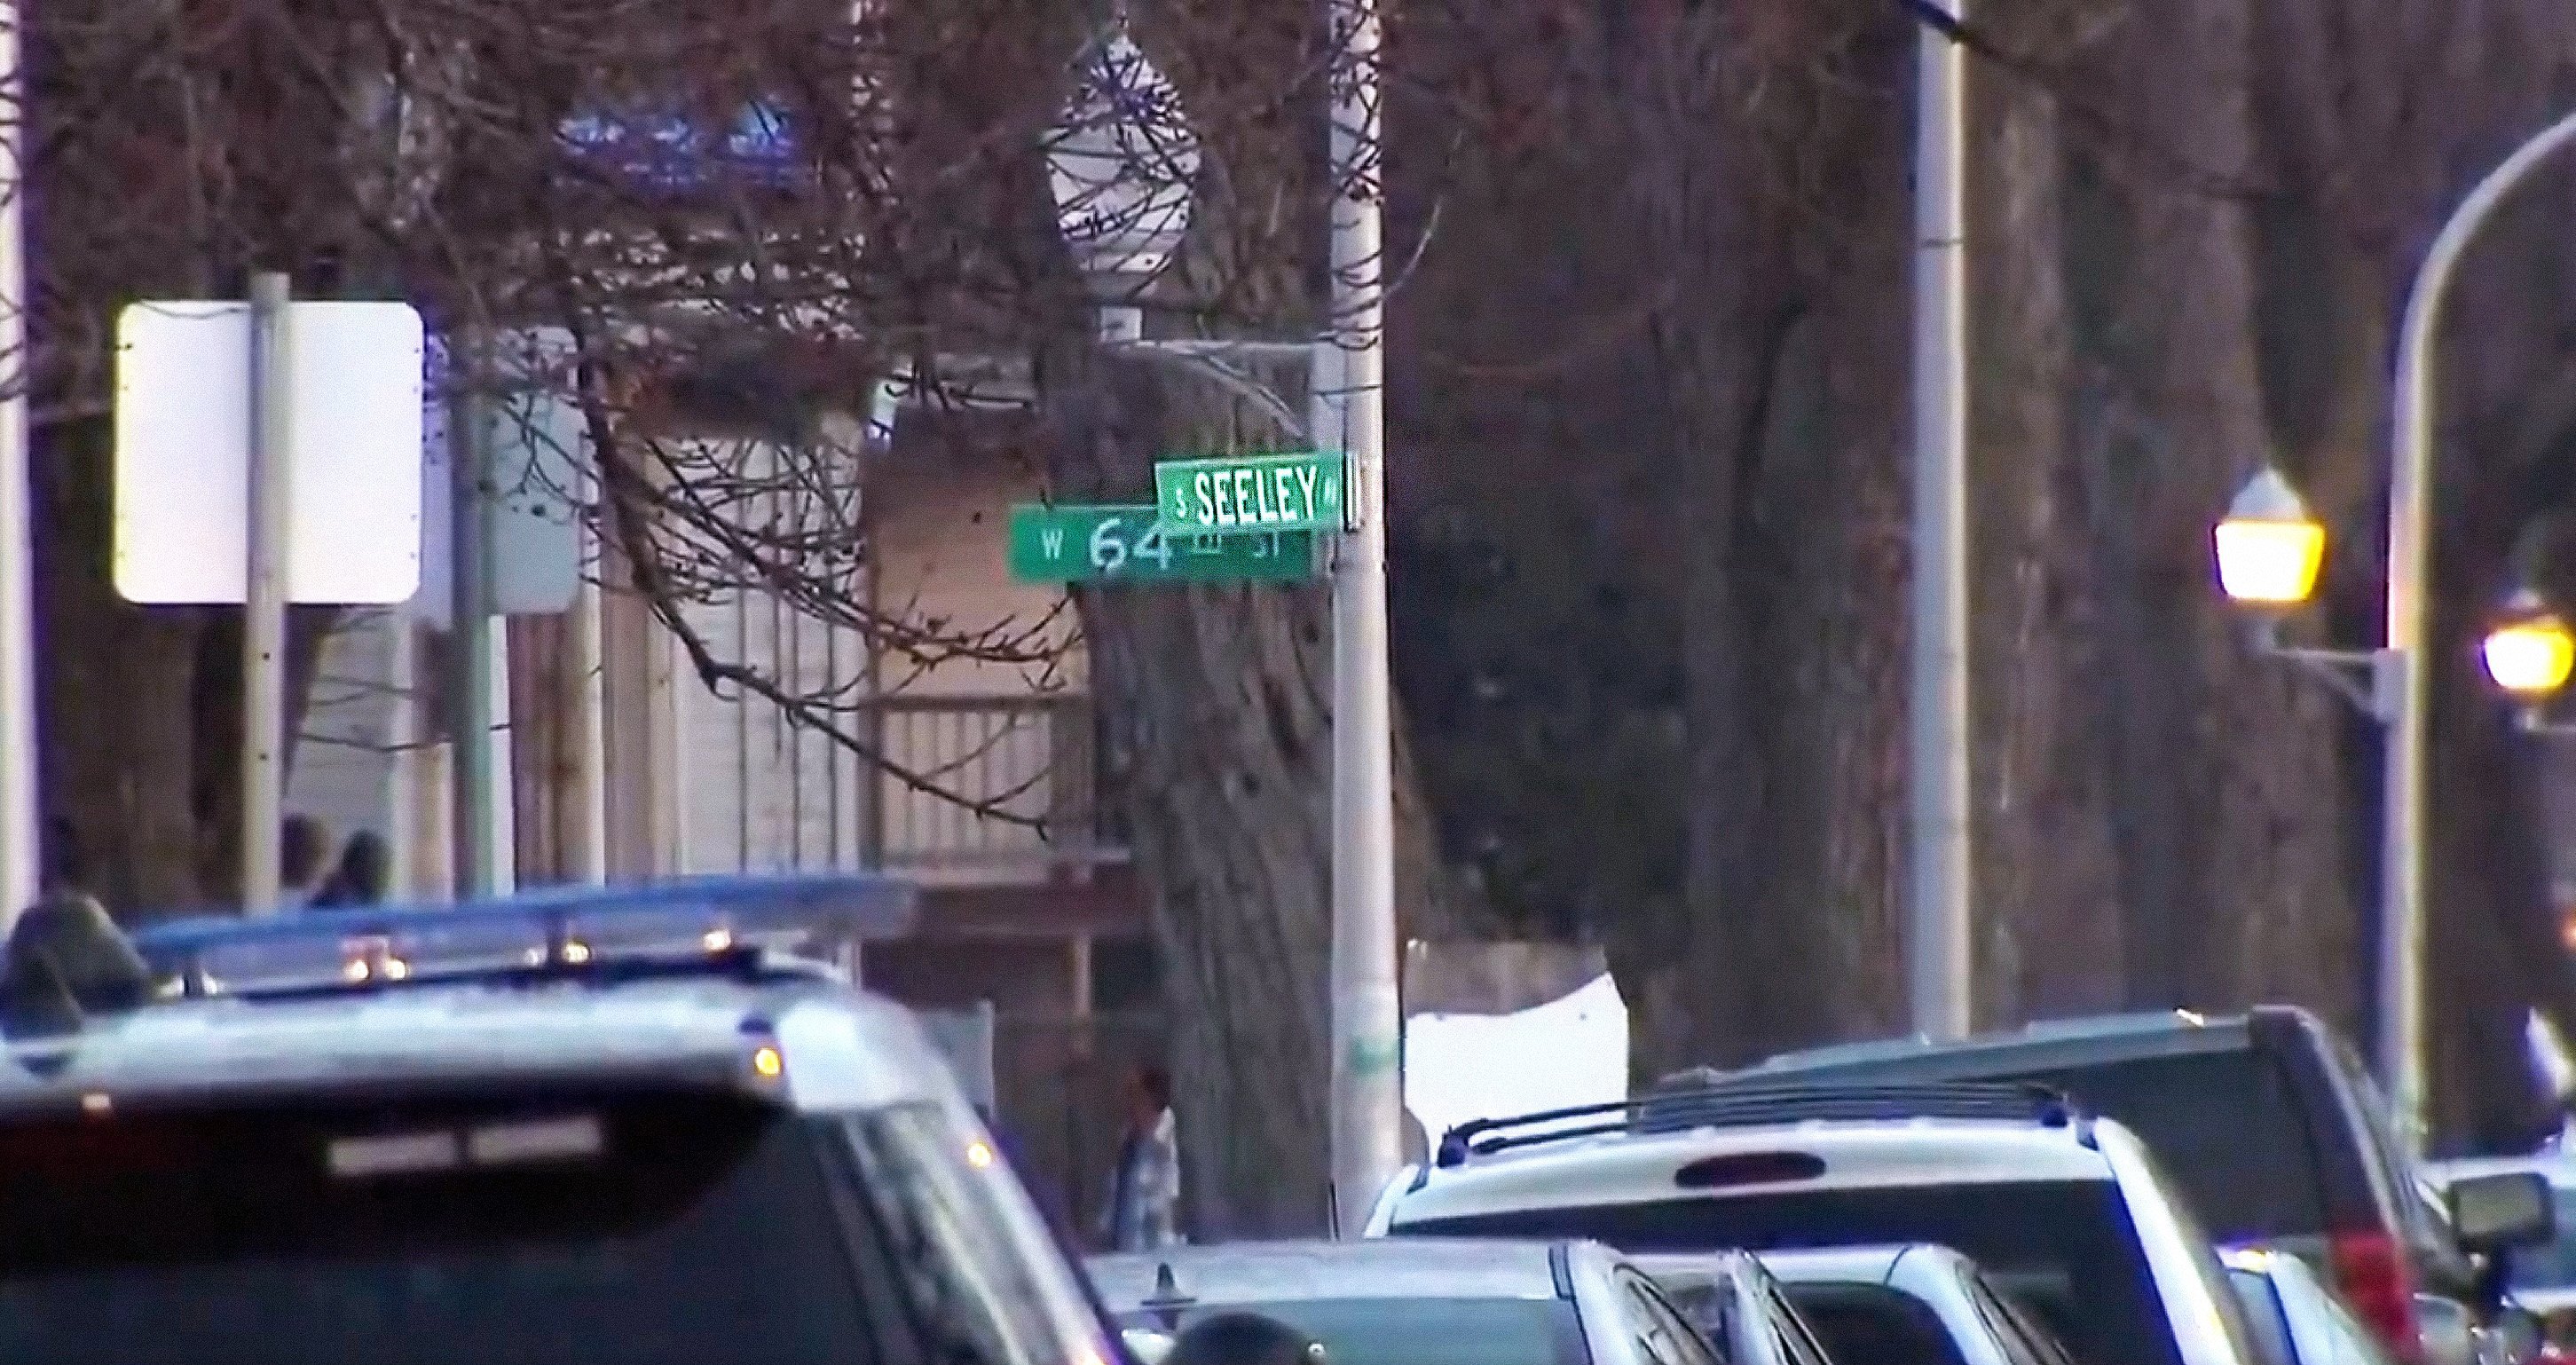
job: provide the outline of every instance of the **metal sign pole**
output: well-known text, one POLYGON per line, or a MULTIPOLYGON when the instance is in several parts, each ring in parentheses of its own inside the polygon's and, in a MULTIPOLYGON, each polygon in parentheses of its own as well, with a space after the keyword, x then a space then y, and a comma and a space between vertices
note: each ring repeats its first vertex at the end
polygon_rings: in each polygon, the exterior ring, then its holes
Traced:
POLYGON ((292 460, 291 289, 287 275, 264 271, 251 278, 249 369, 251 394, 244 646, 242 797, 242 903, 247 914, 271 913, 277 908, 280 891, 285 728, 285 659, 292 460))
MULTIPOLYGON (((24 378, 0 398, 0 930, 35 897, 39 889, 35 635, 33 615, 32 504, 24 378)), ((20 56, 18 5, 9 2, 0 12, 0 91, 10 112, 0 113, 0 175, 6 175, 5 201, 0 201, 0 355, 16 356, 21 377, 27 372, 25 314, 27 296, 21 229, 25 191, 21 168, 24 95, 20 56)))

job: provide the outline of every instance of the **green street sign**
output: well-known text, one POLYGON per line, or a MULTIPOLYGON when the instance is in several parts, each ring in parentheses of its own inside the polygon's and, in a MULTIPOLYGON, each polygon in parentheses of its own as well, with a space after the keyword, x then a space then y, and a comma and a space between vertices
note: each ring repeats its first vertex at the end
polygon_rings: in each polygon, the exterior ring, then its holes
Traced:
POLYGON ((1009 531, 1009 569, 1014 580, 1031 583, 1124 582, 1304 581, 1317 573, 1313 536, 1304 531, 1216 536, 1169 536, 1157 524, 1155 507, 1142 505, 1020 505, 1013 506, 1009 531))
POLYGON ((1290 531, 1338 532, 1344 525, 1344 460, 1338 455, 1299 453, 1166 461, 1155 466, 1158 523, 1167 535, 1210 534, 1228 536, 1290 531))

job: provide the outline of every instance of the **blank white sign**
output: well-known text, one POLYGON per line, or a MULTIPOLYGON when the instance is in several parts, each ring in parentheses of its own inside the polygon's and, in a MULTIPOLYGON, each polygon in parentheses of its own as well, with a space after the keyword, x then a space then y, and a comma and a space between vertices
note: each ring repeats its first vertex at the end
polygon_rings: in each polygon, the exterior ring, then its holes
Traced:
MULTIPOLYGON (((114 581, 121 596, 140 604, 241 603, 246 596, 250 309, 236 300, 131 303, 119 314, 116 374, 114 581)), ((405 302, 292 302, 288 322, 292 403, 286 568, 288 599, 304 603, 397 604, 414 596, 420 575, 423 324, 416 310, 405 302)))
MULTIPOLYGON (((492 349, 505 388, 491 401, 490 488, 486 520, 492 609, 499 615, 550 614, 569 610, 577 595, 583 566, 582 503, 586 477, 593 464, 588 428, 572 386, 578 347, 568 330, 544 328, 497 335, 492 349)), ((452 473, 447 410, 450 380, 442 338, 431 337, 425 355, 430 395, 424 414, 422 459, 423 561, 411 614, 441 631, 449 629, 452 610, 452 473)))

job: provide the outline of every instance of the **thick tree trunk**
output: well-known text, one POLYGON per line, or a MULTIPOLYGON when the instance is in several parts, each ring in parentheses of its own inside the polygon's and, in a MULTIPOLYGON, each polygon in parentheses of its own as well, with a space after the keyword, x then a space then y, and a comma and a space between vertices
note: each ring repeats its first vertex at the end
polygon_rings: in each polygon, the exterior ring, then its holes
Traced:
POLYGON ((204 614, 193 610, 144 610, 120 600, 110 579, 111 533, 107 422, 95 421, 50 430, 34 463, 41 703, 42 805, 47 817, 47 853, 73 880, 115 907, 184 908, 201 896, 200 867, 209 845, 195 809, 196 728, 192 695, 204 614))
MULTIPOLYGON (((1126 587, 1079 594, 1093 691, 1109 720, 1106 759, 1114 793, 1131 818, 1162 955, 1193 1222, 1203 1237, 1314 1233, 1325 1224, 1329 1155, 1324 1124, 1329 1076, 1331 654, 1329 589, 1321 583, 1297 587, 1126 587)), ((1062 497, 1148 484, 1158 454, 1276 445, 1246 433, 1247 407, 1215 386, 1145 362, 1102 360, 1088 390, 1056 401, 1064 429, 1090 439, 1054 454, 1062 497)), ((1461 928, 1453 892, 1437 869, 1429 811, 1398 740, 1398 908, 1409 934, 1447 938, 1461 928)))
POLYGON ((1904 698, 1901 418, 1905 387, 1904 279, 1904 125, 1882 101, 1854 94, 1900 82, 1911 31, 1881 10, 1840 5, 1755 14, 1655 8, 1628 40, 1620 95, 1632 102, 1642 262, 1682 274, 1652 327, 1665 462, 1678 471, 1684 498, 1684 712, 1688 751, 1688 851, 1681 923, 1632 925, 1613 945, 1636 1015, 1638 1071, 1746 1057, 1775 1047, 1892 1028, 1905 1014, 1895 954, 1904 795, 1900 730, 1904 698))
MULTIPOLYGON (((2072 337, 2063 268, 2064 148, 2055 97, 2046 88, 1981 65, 1972 79, 1971 264, 1973 348, 1971 513, 1975 822, 1979 949, 1975 1007, 1979 1020, 1996 1023, 2117 1008, 2124 998, 2122 919, 2105 911, 2118 900, 2111 792, 2102 763, 2100 625, 2088 513, 2068 427, 2072 337)), ((2013 49, 2053 61, 2061 55, 2041 24, 1999 13, 1992 31, 2013 49)))
MULTIPOLYGON (((2089 166, 2112 177, 2092 195, 2072 266, 2078 295, 2107 310, 2087 319, 2095 437, 2084 462, 2108 615, 2104 621, 2110 747, 2132 1004, 2220 1006, 2286 995, 2347 1015, 2355 936, 2338 826, 2338 701, 2309 678, 2248 648, 2215 588, 2207 529, 2238 483, 2270 454, 2257 358, 2254 232, 2242 202, 2141 157, 2089 166)), ((2153 22, 2133 15, 2104 53, 2096 89, 2115 90, 2147 146, 2186 150, 2199 174, 2238 184, 2252 175, 2253 131, 2248 101, 2251 40, 2243 0, 2192 0, 2153 22)))

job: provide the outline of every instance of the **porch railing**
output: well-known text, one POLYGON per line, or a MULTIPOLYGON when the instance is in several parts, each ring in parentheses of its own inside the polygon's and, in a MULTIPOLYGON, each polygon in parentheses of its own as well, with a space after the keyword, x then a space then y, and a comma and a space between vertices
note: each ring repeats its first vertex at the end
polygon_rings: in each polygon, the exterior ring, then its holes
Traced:
POLYGON ((922 791, 889 774, 883 775, 869 835, 883 865, 937 878, 943 874, 1007 879, 1125 860, 1126 840, 1100 798, 1098 733, 1095 712, 1087 695, 1053 694, 1008 696, 891 696, 877 703, 867 720, 889 760, 938 790, 922 791))

